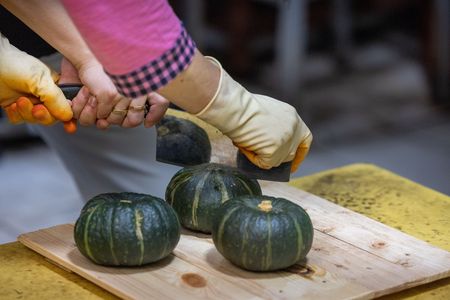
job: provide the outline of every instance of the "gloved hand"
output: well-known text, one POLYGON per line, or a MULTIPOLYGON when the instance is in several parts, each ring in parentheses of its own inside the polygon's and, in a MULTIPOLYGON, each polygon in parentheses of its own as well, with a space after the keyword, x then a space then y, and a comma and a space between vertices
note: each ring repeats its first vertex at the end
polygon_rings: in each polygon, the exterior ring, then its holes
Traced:
POLYGON ((310 131, 292 106, 288 104, 263 95, 252 94, 230 77, 215 59, 208 58, 221 69, 219 85, 214 97, 204 109, 195 115, 214 126, 230 138, 237 147, 246 155, 248 159, 261 168, 267 169, 278 166, 283 162, 292 161, 291 171, 294 172, 307 154, 312 140, 312 135, 310 131))
POLYGON ((6 109, 9 119, 14 123, 20 123, 21 121, 36 122, 46 125, 50 125, 57 120, 64 121, 68 121, 72 119, 72 109, 62 92, 55 83, 58 79, 58 75, 40 61, 11 45, 7 39, 0 35, 0 106, 6 109))

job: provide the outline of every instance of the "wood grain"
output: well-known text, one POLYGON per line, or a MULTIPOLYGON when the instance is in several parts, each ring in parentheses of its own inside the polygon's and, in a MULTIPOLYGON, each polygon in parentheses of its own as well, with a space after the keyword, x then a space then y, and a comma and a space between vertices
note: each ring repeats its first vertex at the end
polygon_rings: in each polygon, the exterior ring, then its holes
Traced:
POLYGON ((281 183, 261 182, 265 194, 287 198, 305 208, 311 216, 315 230, 313 247, 306 260, 286 270, 267 273, 248 272, 232 265, 217 252, 209 236, 185 231, 172 256, 160 262, 141 268, 109 268, 95 265, 81 255, 76 248, 73 241, 73 226, 68 224, 49 228, 21 235, 18 239, 27 246, 66 268, 75 272, 119 296, 128 299, 307 299, 370 299, 450 276, 450 253, 435 247, 373 220, 336 205, 328 201, 281 183))

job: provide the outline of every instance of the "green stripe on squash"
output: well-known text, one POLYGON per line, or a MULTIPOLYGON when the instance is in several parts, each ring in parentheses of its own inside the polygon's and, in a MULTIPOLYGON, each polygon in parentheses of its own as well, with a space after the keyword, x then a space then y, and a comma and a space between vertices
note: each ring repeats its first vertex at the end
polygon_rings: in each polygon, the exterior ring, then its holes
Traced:
POLYGON ((304 259, 311 248, 313 239, 313 228, 310 218, 304 209, 287 199, 264 196, 256 196, 248 195, 231 199, 223 204, 217 209, 212 231, 212 238, 217 249, 223 256, 234 264, 242 268, 253 271, 271 271, 286 268, 304 259))
POLYGON ((180 225, 176 214, 170 206, 163 200, 149 195, 133 193, 105 193, 94 197, 88 201, 83 208, 75 225, 74 236, 77 247, 82 254, 97 264, 112 266, 138 266, 157 261, 169 255, 177 244, 180 238, 180 225))
POLYGON ((232 198, 244 195, 261 195, 261 189, 257 181, 249 178, 236 168, 214 163, 208 163, 195 166, 183 168, 173 176, 166 190, 166 201, 171 204, 178 215, 182 225, 190 229, 210 233, 212 229, 212 225, 217 208, 224 202, 232 198))

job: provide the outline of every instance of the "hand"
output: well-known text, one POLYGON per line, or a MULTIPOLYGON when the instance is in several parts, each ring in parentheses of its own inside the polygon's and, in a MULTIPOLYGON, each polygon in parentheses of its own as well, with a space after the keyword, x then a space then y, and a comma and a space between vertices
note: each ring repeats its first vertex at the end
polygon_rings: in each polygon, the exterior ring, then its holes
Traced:
POLYGON ((9 118, 14 123, 19 123, 23 121, 32 122, 36 122, 48 125, 53 124, 56 120, 69 121, 72 117, 72 111, 69 103, 55 83, 58 77, 56 73, 52 72, 47 66, 37 59, 31 56, 9 44, 8 40, 0 35, 0 106, 5 108, 9 118))
POLYGON ((229 137, 233 142, 247 157, 251 161, 260 168, 268 169, 278 166, 284 162, 292 161, 291 172, 295 171, 308 153, 312 138, 312 134, 293 107, 285 103, 263 95, 252 94, 234 80, 224 71, 216 60, 209 58, 221 68, 220 82, 215 96, 205 108, 196 115, 205 121, 216 127, 229 137))
POLYGON ((90 126, 97 123, 97 127, 104 129, 108 127, 109 123, 99 123, 97 120, 97 115, 98 103, 97 98, 90 92, 93 90, 104 96, 109 95, 112 101, 120 99, 116 89, 108 77, 104 72, 101 65, 96 61, 94 60, 82 65, 78 71, 64 56, 61 62, 61 74, 59 82, 61 84, 73 84, 82 83, 84 85, 80 91, 72 100, 72 107, 74 114, 74 118, 78 120, 81 125, 86 126, 90 126))
MULTIPOLYGON (((96 59, 92 59, 79 66, 77 72, 81 82, 88 90, 89 94, 90 107, 95 105, 96 109, 95 116, 87 115, 85 120, 81 114, 80 119, 80 124, 88 125, 93 123, 98 119, 106 119, 111 113, 116 105, 121 101, 126 100, 124 96, 120 95, 112 82, 103 69, 102 65, 96 59)), ((74 112, 76 109, 74 106, 74 112)))
POLYGON ((149 95, 130 100, 123 100, 118 103, 107 120, 99 120, 99 122, 108 122, 121 123, 121 127, 128 128, 139 126, 144 121, 145 128, 148 128, 153 126, 162 119, 170 103, 166 98, 156 93, 150 93, 149 95), (146 101, 150 107, 149 111, 145 114, 146 101))
POLYGON ((150 127, 159 121, 164 115, 169 105, 169 101, 163 97, 155 93, 151 93, 148 97, 141 97, 134 99, 127 98, 119 94, 112 82, 103 70, 102 66, 96 61, 83 65, 78 71, 67 59, 63 58, 61 65, 61 74, 60 83, 77 83, 81 82, 85 85, 72 102, 72 106, 75 118, 79 120, 80 124, 86 126, 96 124, 99 129, 107 129, 111 124, 129 128, 138 126, 144 121, 145 113, 144 113, 146 99, 150 105, 150 109, 145 120, 145 126, 150 127), (91 90, 94 90, 105 95, 109 94, 115 104, 116 103, 113 110, 106 119, 96 119, 98 106, 98 102, 96 97, 92 95, 91 90))

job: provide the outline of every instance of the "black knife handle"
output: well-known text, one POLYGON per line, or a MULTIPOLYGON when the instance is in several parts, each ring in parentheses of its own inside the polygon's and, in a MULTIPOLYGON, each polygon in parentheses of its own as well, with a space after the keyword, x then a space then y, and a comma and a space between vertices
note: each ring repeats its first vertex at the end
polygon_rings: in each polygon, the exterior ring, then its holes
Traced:
POLYGON ((287 162, 283 163, 277 167, 274 167, 270 169, 262 169, 253 164, 241 151, 238 151, 237 158, 236 160, 238 169, 249 177, 255 179, 259 179, 273 181, 286 182, 290 181, 291 167, 292 162, 287 162))
POLYGON ((63 93, 66 98, 67 99, 71 100, 76 96, 83 86, 84 85, 78 84, 60 84, 59 87, 63 92, 63 93))

